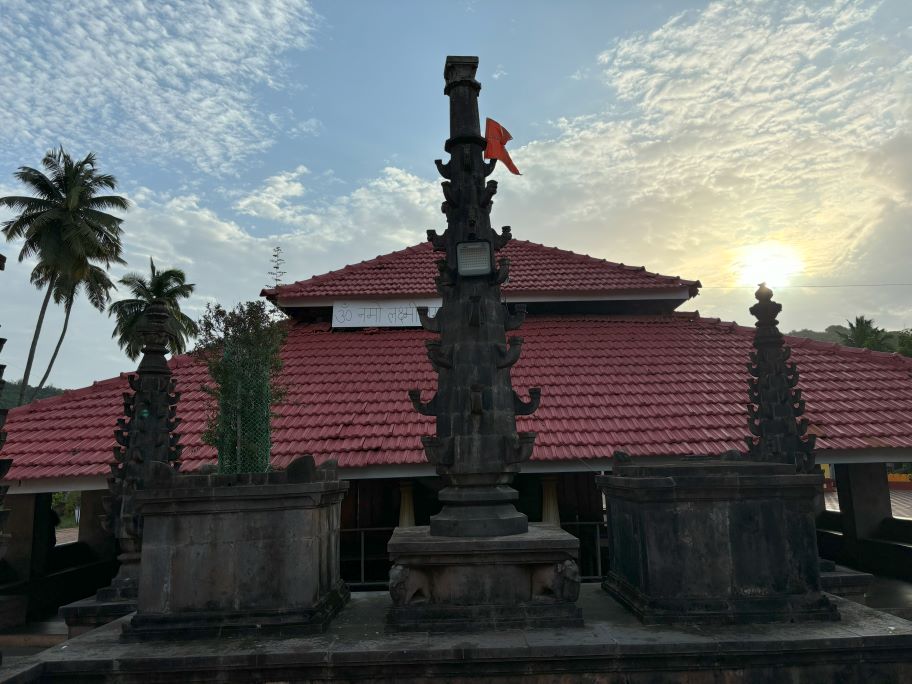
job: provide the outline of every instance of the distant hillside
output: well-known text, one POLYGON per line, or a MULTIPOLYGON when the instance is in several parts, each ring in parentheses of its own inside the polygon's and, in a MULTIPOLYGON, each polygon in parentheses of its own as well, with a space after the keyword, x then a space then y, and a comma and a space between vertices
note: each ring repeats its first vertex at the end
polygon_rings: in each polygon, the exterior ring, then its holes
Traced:
POLYGON ((798 330, 787 333, 788 335, 816 340, 826 342, 842 343, 842 339, 838 333, 847 334, 849 331, 847 327, 842 325, 830 325, 823 332, 806 329, 798 330))
MULTIPOLYGON (((0 395, 0 408, 11 408, 15 407, 21 385, 21 381, 7 381, 0 395)), ((36 400, 58 395, 63 393, 63 389, 52 386, 44 386, 37 396, 36 400)), ((34 386, 28 385, 24 399, 28 400, 34 390, 34 386)))
MULTIPOLYGON (((830 325, 823 332, 806 329, 792 331, 786 334, 792 336, 806 338, 826 342, 832 342, 840 344, 844 344, 843 340, 838 333, 848 334, 849 330, 846 326, 840 325, 830 325)), ((887 351, 897 351, 908 356, 912 356, 908 344, 909 337, 907 331, 888 331, 885 340, 888 348, 887 351), (906 343, 902 342, 903 337, 905 337, 906 343)))

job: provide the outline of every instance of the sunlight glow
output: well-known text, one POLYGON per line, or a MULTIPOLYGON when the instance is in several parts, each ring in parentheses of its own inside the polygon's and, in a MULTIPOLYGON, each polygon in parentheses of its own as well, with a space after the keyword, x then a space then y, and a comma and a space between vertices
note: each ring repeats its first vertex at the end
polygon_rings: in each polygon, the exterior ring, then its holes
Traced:
POLYGON ((776 242, 766 242, 761 244, 746 246, 739 249, 733 265, 733 270, 739 285, 753 286, 765 281, 771 287, 789 284, 793 277, 803 271, 804 264, 799 252, 795 248, 776 242))

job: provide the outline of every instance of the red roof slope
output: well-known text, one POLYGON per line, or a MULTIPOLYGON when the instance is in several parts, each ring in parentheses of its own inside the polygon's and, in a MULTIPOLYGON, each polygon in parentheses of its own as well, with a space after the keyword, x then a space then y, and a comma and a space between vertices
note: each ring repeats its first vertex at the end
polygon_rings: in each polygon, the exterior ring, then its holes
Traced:
MULTIPOLYGON (((514 385, 523 397, 530 386, 542 386, 541 408, 532 416, 519 419, 521 429, 539 431, 533 460, 567 460, 606 457, 619 447, 637 455, 676 455, 744 448, 746 429, 746 366, 753 330, 685 313, 663 316, 623 317, 602 316, 530 317, 521 330, 525 343, 521 360, 514 369, 514 385)), ((422 345, 427 333, 413 329, 331 331, 325 324, 298 324, 291 329, 284 351, 288 393, 273 422, 274 462, 281 467, 298 454, 311 452, 320 460, 335 457, 345 467, 425 462, 418 437, 433 432, 433 419, 415 414, 405 392, 420 386, 427 401, 437 382, 422 345)), ((799 368, 809 416, 821 450, 912 446, 912 359, 789 337, 799 368)), ((115 378, 11 411, 7 427, 10 435, 3 454, 14 461, 8 480, 106 474, 113 447, 113 428, 121 410, 125 379, 115 378)), ((200 442, 206 419, 205 396, 199 389, 205 373, 184 356, 173 362, 182 398, 180 408, 184 469, 190 471, 213 459, 213 450, 200 442)))
MULTIPOLYGON (((510 277, 503 289, 506 294, 545 293, 554 296, 574 294, 599 294, 670 291, 688 288, 691 296, 695 296, 700 286, 699 282, 650 273, 642 267, 627 266, 514 238, 497 254, 511 260, 510 277)), ((434 280, 437 274, 436 262, 442 255, 433 251, 429 242, 414 246, 302 281, 262 291, 263 296, 285 300, 349 297, 389 297, 394 296, 435 297, 434 280)))

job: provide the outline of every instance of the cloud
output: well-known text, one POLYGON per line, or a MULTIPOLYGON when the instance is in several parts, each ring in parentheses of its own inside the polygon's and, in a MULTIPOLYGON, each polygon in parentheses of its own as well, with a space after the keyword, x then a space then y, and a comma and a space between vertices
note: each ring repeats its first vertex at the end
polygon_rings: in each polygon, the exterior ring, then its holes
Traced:
MULTIPOLYGON (((906 29, 897 29, 878 15, 878 4, 850 1, 822 4, 746 1, 710 3, 705 9, 675 16, 655 31, 623 38, 597 57, 606 93, 603 111, 557 122, 558 135, 530 143, 512 153, 524 176, 504 179, 495 216, 508 216, 517 234, 666 272, 701 279, 708 287, 698 302, 701 309, 740 319, 752 300, 750 291, 723 293, 710 287, 735 285, 745 250, 772 242, 792 246, 805 265, 796 281, 816 283, 858 282, 884 271, 906 269, 900 218, 909 212, 912 162, 912 41, 906 29)), ((869 310, 882 310, 892 326, 912 317, 908 291, 870 289, 805 299, 819 308, 800 311, 818 326, 869 310)))
POLYGON ((310 44, 317 19, 307 0, 260 0, 241 4, 225 0, 198 3, 103 1, 88 3, 37 3, 26 0, 5 0, 0 23, 0 92, 5 93, 0 113, 0 140, 13 160, 35 156, 57 141, 97 149, 99 144, 168 159, 182 159, 209 173, 230 173, 239 161, 272 145, 277 131, 258 106, 258 90, 282 86, 285 77, 282 56, 287 50, 304 49, 310 44))
POLYGON ((498 64, 494 72, 491 75, 491 79, 498 80, 503 77, 508 75, 508 72, 506 72, 501 64, 498 64))
POLYGON ((322 121, 311 116, 310 118, 300 121, 293 125, 289 132, 292 137, 318 137, 323 133, 324 127, 322 121))
POLYGON ((295 169, 268 177, 260 187, 236 200, 233 207, 241 214, 276 222, 293 235, 310 241, 316 246, 331 243, 348 243, 358 239, 360 250, 363 246, 362 238, 368 234, 396 247, 405 246, 420 238, 425 228, 440 226, 439 209, 441 198, 439 186, 396 167, 385 167, 380 174, 349 193, 325 201, 319 196, 310 197, 304 179, 310 174, 306 167, 300 166, 295 169))

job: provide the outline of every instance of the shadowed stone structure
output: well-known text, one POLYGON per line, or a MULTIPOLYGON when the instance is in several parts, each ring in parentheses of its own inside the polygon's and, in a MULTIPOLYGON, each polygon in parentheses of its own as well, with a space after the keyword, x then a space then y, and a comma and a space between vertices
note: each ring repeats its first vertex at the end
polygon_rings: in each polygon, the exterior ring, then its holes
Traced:
POLYGON ((137 612, 125 632, 126 638, 176 639, 252 633, 309 633, 323 631, 348 599, 349 591, 339 575, 340 504, 349 484, 338 480, 335 461, 315 469, 312 456, 301 456, 285 470, 262 473, 203 475, 177 475, 171 467, 160 462, 154 466, 158 473, 135 497, 144 521, 142 561, 137 612))
POLYGON ((633 462, 625 453, 616 453, 613 474, 596 478, 608 502, 610 533, 610 568, 602 587, 627 606, 645 623, 703 622, 742 623, 805 620, 838 620, 836 607, 821 590, 815 521, 815 499, 822 488, 823 474, 814 471, 813 441, 803 437, 807 422, 798 420, 803 410, 795 364, 786 364, 790 352, 776 326, 775 316, 781 309, 763 284, 751 312, 758 318, 753 352, 750 357, 749 429, 756 438, 748 438, 748 461, 736 450, 719 457, 692 457, 667 466, 633 462))
POLYGON ((435 162, 441 175, 447 228, 443 235, 428 230, 428 237, 435 250, 443 253, 436 282, 443 304, 434 318, 419 307, 422 326, 440 337, 427 342, 427 354, 438 377, 437 393, 425 403, 416 389, 409 393, 417 412, 436 417, 436 435, 422 437, 426 455, 446 484, 438 495, 443 507, 427 527, 397 528, 387 546, 392 562, 390 589, 394 604, 389 620, 398 629, 476 629, 485 625, 516 627, 545 624, 580 624, 581 616, 575 604, 579 588, 578 539, 554 526, 530 526, 526 516, 516 510, 517 492, 509 485, 531 455, 536 433, 516 431, 516 415, 529 415, 539 406, 540 390, 532 387, 526 402, 512 388, 510 369, 519 358, 523 338, 505 335, 522 324, 525 310, 510 310, 501 301, 500 287, 510 272, 507 258, 495 262, 495 254, 512 238, 509 226, 498 233, 492 230, 489 216, 498 183, 485 180, 497 163, 482 159, 487 142, 480 134, 478 104, 477 57, 449 57, 445 61, 445 93, 450 98, 450 137, 444 146, 451 160, 435 162))
POLYGON ((791 350, 784 342, 776 317, 781 311, 782 306, 772 300, 773 292, 763 282, 755 294, 758 301, 749 310, 757 319, 755 336, 748 370, 751 376, 749 383, 749 429, 753 435, 746 438, 749 451, 748 457, 751 461, 794 464, 798 472, 809 473, 814 471, 814 435, 807 435, 808 420, 802 417, 806 405, 797 386, 799 378, 796 364, 789 361, 791 350))
MULTIPOLYGON (((0 596, 0 628, 15 625, 24 621, 28 601, 23 596, 0 596)), ((0 561, 5 557, 11 541, 11 534, 4 532, 5 526, 10 515, 10 510, 2 508, 4 498, 8 489, 8 485, 0 484, 0 561)), ((8 435, 3 429, 8 412, 7 408, 0 408, 0 451, 8 435)), ((11 459, 0 458, 0 482, 5 477, 10 468, 12 463, 11 459)), ((5 365, 0 363, 0 391, 2 391, 5 384, 3 377, 5 365)), ((0 271, 4 270, 6 257, 0 253, 0 271)), ((0 352, 2 352, 6 339, 0 337, 0 352)))
POLYGON ((98 591, 99 601, 132 600, 137 597, 139 565, 142 544, 143 520, 135 505, 136 492, 160 462, 175 470, 179 469, 179 434, 174 431, 181 420, 176 417, 176 407, 179 397, 166 359, 167 347, 166 325, 169 314, 163 301, 157 300, 147 308, 141 333, 144 339, 143 356, 136 373, 129 380, 133 394, 123 394, 125 419, 119 419, 115 437, 119 446, 114 448, 115 461, 112 465, 112 475, 108 480, 111 496, 106 502, 110 529, 115 533, 120 549, 120 569, 111 586, 98 591))
POLYGON ((167 347, 166 323, 169 315, 164 301, 156 300, 146 309, 144 322, 139 330, 144 342, 143 355, 136 373, 128 378, 132 393, 123 393, 125 418, 118 420, 115 436, 117 443, 108 483, 110 495, 102 501, 106 512, 104 528, 115 535, 119 548, 119 569, 110 586, 99 589, 95 597, 75 602, 59 609, 68 624, 70 636, 89 630, 135 610, 138 590, 143 529, 143 521, 135 506, 136 492, 158 463, 176 471, 180 464, 179 434, 175 431, 180 421, 176 416, 176 408, 179 397, 166 359, 167 347))

